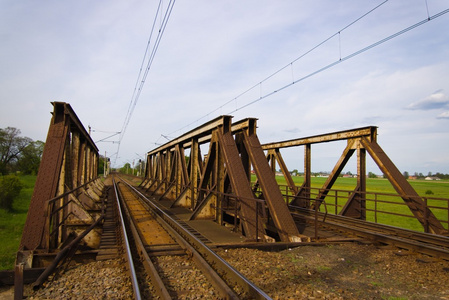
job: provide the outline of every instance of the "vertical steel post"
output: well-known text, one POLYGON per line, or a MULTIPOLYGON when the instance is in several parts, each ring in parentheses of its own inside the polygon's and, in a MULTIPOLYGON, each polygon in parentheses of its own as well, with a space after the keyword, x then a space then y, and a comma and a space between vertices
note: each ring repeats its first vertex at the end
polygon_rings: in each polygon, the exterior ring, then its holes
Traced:
POLYGON ((304 182, 303 184, 304 192, 303 194, 305 199, 308 199, 303 203, 305 203, 307 208, 310 207, 310 203, 311 181, 311 144, 306 144, 304 147, 304 182))
POLYGON ((190 207, 194 208, 196 203, 195 202, 197 198, 198 187, 199 181, 198 183, 199 163, 199 146, 198 139, 194 137, 191 141, 191 154, 190 152, 191 168, 190 179, 191 189, 190 194, 191 198, 190 207))
POLYGON ((366 150, 362 148, 359 142, 357 148, 357 171, 358 175, 357 178, 357 182, 359 189, 357 198, 359 203, 360 213, 360 220, 366 220, 366 164, 366 150))
POLYGON ((24 282, 23 277, 23 271, 24 265, 21 263, 15 266, 14 286, 14 300, 22 300, 23 298, 23 286, 24 282))

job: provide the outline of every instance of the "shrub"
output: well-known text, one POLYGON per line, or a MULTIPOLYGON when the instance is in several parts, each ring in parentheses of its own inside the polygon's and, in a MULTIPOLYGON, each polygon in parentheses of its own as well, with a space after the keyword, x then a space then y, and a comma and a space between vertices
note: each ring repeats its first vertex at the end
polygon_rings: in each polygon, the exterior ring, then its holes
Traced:
POLYGON ((432 190, 426 190, 425 194, 428 195, 433 195, 434 194, 432 190))
POLYGON ((18 176, 12 175, 8 175, 0 177, 0 207, 10 211, 12 210, 12 205, 15 198, 19 195, 22 188, 22 184, 18 176))

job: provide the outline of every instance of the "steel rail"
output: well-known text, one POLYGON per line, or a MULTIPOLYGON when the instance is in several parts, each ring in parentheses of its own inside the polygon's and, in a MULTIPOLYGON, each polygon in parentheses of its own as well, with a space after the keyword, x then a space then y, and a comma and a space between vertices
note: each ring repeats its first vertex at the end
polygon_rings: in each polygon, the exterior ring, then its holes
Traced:
POLYGON ((119 196, 115 180, 113 177, 113 182, 116 199, 118 208, 118 212, 120 220, 122 226, 120 227, 123 238, 123 242, 126 254, 126 258, 128 263, 128 270, 130 274, 132 286, 133 286, 133 290, 134 298, 138 300, 142 299, 141 296, 140 289, 138 284, 137 277, 132 256, 128 237, 126 231, 126 225, 124 221, 123 215, 120 204, 119 196))
MULTIPOLYGON (((354 225, 360 228, 365 228, 372 231, 380 233, 412 240, 419 241, 419 242, 431 244, 436 247, 440 247, 444 249, 449 249, 449 237, 446 236, 416 231, 392 226, 388 225, 361 220, 343 216, 330 214, 325 214, 321 212, 317 212, 320 217, 325 217, 325 219, 329 219, 334 222, 345 224, 354 225)), ((293 206, 288 206, 292 209, 295 209, 304 213, 307 210, 293 206)), ((309 209, 309 213, 315 214, 315 211, 309 209)))
MULTIPOLYGON (((144 199, 142 199, 140 195, 136 195, 128 183, 126 187, 130 188, 130 191, 141 200, 146 209, 154 216, 157 221, 175 240, 181 247, 184 251, 190 255, 196 264, 197 267, 203 271, 203 273, 209 280, 216 289, 222 298, 231 299, 239 299, 238 295, 231 289, 228 285, 216 272, 202 256, 176 231, 162 218, 156 212, 153 207, 149 206, 144 199)), ((124 180, 122 183, 126 183, 124 180)), ((141 239, 138 236, 137 239, 141 239)))
POLYGON ((138 190, 125 181, 122 181, 144 200, 159 217, 173 229, 175 233, 187 241, 190 249, 198 253, 200 257, 207 261, 214 271, 218 273, 226 282, 230 286, 237 284, 246 292, 251 299, 271 299, 267 294, 230 265, 196 237, 183 227, 177 223, 174 219, 154 203, 138 190))
MULTIPOLYGON (((171 297, 149 256, 134 224, 131 220, 131 215, 128 207, 126 203, 123 203, 123 209, 127 218, 130 222, 128 223, 132 233, 134 242, 138 253, 140 257, 146 272, 149 276, 154 288, 157 295, 162 299, 171 299, 171 297)), ((119 189, 117 190, 121 199, 125 199, 124 198, 119 189)), ((114 179, 114 187, 116 188, 117 184, 114 179)))
POLYGON ((350 232, 354 234, 368 239, 424 254, 449 260, 449 237, 426 233, 418 232, 382 224, 374 223, 342 216, 327 214, 321 212, 317 212, 318 219, 314 218, 315 211, 291 206, 289 207, 293 215, 304 217, 314 222, 318 222, 322 227, 332 227, 346 232, 350 232))

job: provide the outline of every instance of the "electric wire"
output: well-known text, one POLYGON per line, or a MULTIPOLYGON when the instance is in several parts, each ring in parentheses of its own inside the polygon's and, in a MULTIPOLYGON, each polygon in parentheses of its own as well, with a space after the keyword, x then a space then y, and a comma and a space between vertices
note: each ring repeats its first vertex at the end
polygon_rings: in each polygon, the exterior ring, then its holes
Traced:
POLYGON ((365 52, 392 39, 401 35, 432 20, 445 14, 449 12, 449 8, 439 13, 423 20, 389 36, 370 45, 340 59, 317 70, 293 82, 281 87, 278 89, 266 94, 259 98, 245 104, 233 110, 228 113, 229 114, 233 113, 247 107, 264 99, 294 84, 309 78, 330 68, 365 52))
POLYGON ((107 133, 118 133, 115 131, 107 131, 97 130, 92 128, 92 132, 107 133))
POLYGON ((116 132, 111 135, 97 141, 95 141, 95 143, 102 142, 108 142, 117 143, 114 141, 105 141, 105 140, 120 134, 120 132, 116 132))
POLYGON ((137 89, 139 83, 146 59, 151 42, 156 22, 160 9, 162 2, 162 0, 160 0, 157 8, 155 17, 152 26, 145 51, 139 71, 136 82, 133 92, 130 103, 129 104, 127 113, 125 117, 125 120, 122 127, 122 132, 125 127, 129 118, 132 105, 135 98, 136 93, 137 89))
POLYGON ((214 113, 223 109, 227 105, 238 99, 262 84, 289 67, 292 67, 293 64, 303 58, 317 49, 336 36, 341 34, 341 33, 355 24, 382 6, 390 0, 385 0, 359 17, 354 20, 344 27, 322 41, 307 51, 290 62, 259 82, 250 87, 244 91, 208 113, 181 128, 174 131, 167 135, 171 135, 186 128, 187 128, 203 119, 207 118, 214 113))
MULTIPOLYGON (((397 37, 441 16, 449 12, 449 8, 431 16, 429 16, 425 19, 408 27, 367 46, 321 68, 310 73, 279 88, 264 95, 260 95, 260 97, 230 111, 226 114, 231 114, 247 107, 271 96, 297 83, 305 80, 324 71, 365 52, 397 37)), ((188 127, 209 116, 215 112, 222 109, 223 107, 236 100, 283 70, 304 57, 337 35, 338 35, 344 30, 348 28, 387 2, 389 0, 386 0, 337 32, 315 46, 291 62, 270 75, 258 83, 249 88, 237 96, 233 98, 207 114, 183 127, 168 134, 171 135, 188 127)))
POLYGON ((158 31, 156 39, 152 47, 151 52, 147 60, 147 55, 149 51, 152 39, 159 13, 161 9, 162 0, 160 0, 155 17, 153 23, 150 35, 139 72, 131 99, 125 119, 122 128, 119 138, 117 150, 114 162, 114 166, 116 163, 119 155, 121 142, 124 136, 129 123, 133 114, 135 108, 144 86, 147 77, 150 70, 161 41, 163 35, 172 12, 176 0, 170 0, 158 31), (145 64, 147 61, 144 73, 142 74, 143 67, 145 64))

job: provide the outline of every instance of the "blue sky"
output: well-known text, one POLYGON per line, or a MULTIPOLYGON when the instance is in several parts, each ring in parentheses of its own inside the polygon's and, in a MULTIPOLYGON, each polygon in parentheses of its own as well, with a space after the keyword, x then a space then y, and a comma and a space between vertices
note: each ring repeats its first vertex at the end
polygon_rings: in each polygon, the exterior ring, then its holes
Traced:
MULTIPOLYGON (((384 1, 198 1, 176 2, 146 82, 121 143, 117 166, 140 158, 146 152, 167 141, 162 135, 175 137, 221 114, 233 114, 235 121, 248 117, 258 118, 258 135, 262 143, 278 141, 367 126, 378 126, 378 142, 401 171, 449 173, 449 54, 449 14, 445 14, 400 36, 287 88, 248 107, 235 111, 246 104, 401 30, 449 8, 448 1, 425 0, 389 1, 350 27, 342 29, 384 1), (339 34, 268 80, 263 80, 341 30, 339 34), (256 88, 235 99, 252 86, 256 88)), ((1 0, 0 5, 0 128, 10 126, 19 128, 24 136, 45 141, 52 110, 51 101, 69 102, 85 126, 94 128, 92 135, 95 141, 121 130, 132 95, 158 3, 153 1, 23 1, 1 0)), ((313 171, 330 171, 346 145, 337 143, 313 147, 312 167, 313 171)), ((285 150, 284 156, 290 169, 303 169, 303 148, 285 150)), ((109 155, 117 152, 117 143, 99 142, 100 151, 109 155)), ((368 171, 379 172, 368 159, 368 171)), ((355 172, 355 163, 351 162, 346 169, 355 172)))

